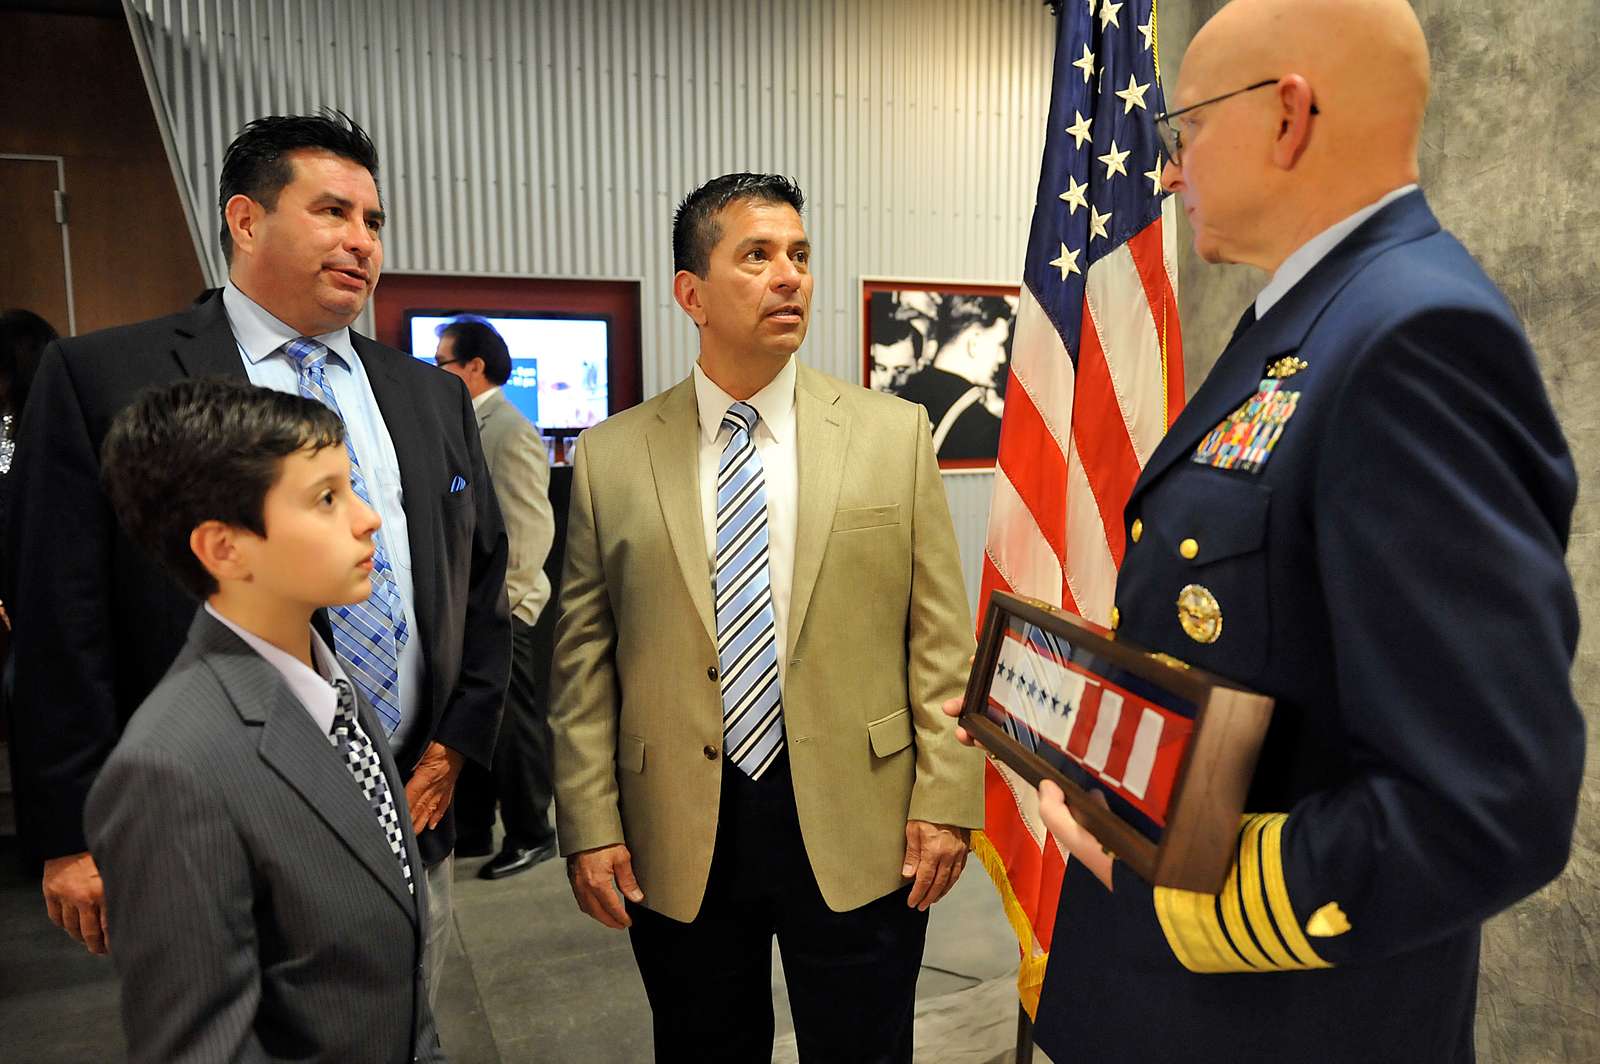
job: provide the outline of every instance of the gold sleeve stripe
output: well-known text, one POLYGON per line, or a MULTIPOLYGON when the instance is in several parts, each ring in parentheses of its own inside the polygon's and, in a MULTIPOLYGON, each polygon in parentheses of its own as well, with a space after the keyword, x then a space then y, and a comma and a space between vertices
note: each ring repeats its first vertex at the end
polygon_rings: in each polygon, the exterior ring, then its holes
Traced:
POLYGON ((1206 973, 1301 970, 1331 966, 1316 956, 1295 919, 1289 900, 1282 864, 1282 833, 1287 814, 1252 814, 1243 818, 1237 861, 1219 896, 1156 886, 1153 895, 1157 918, 1176 959, 1190 971, 1206 973))
POLYGON ((1243 909, 1239 875, 1239 865, 1236 861, 1229 874, 1218 900, 1228 934, 1235 948, 1252 968, 1265 971, 1273 966, 1266 956, 1256 944, 1248 930, 1243 909))
POLYGON ((1202 973, 1214 973, 1251 970, 1227 942, 1215 914, 1215 896, 1172 888, 1156 887, 1154 893, 1156 911, 1164 933, 1178 960, 1189 970, 1202 973))
POLYGON ((1282 833, 1287 820, 1286 815, 1273 816, 1263 833, 1262 844, 1262 864, 1264 868, 1266 892, 1271 904, 1274 918, 1286 945, 1298 958, 1302 958, 1301 966, 1308 968, 1325 968, 1333 966, 1317 955, 1304 934, 1295 915, 1289 898, 1282 863, 1282 833))
POLYGON ((1300 967, 1295 959, 1283 945, 1268 916, 1263 883, 1260 855, 1260 841, 1263 827, 1270 818, 1267 814, 1249 817, 1241 842, 1239 863, 1241 892, 1251 931, 1267 956, 1269 970, 1288 970, 1300 967))

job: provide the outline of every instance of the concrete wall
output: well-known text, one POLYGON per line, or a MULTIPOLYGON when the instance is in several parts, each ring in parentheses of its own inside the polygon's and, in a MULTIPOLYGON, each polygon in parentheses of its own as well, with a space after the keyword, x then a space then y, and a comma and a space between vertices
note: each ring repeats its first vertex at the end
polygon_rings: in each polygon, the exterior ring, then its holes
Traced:
MULTIPOLYGON (((1564 875, 1545 890, 1490 923, 1485 932, 1478 1024, 1479 1057, 1486 1062, 1600 1061, 1600 716, 1600 493, 1600 362, 1592 350, 1600 328, 1600 206, 1589 178, 1600 165, 1600 132, 1589 114, 1600 80, 1600 3, 1590 0, 1529 5, 1518 0, 1413 0, 1430 44, 1435 82, 1422 145, 1422 184, 1437 215, 1471 250, 1506 293, 1525 323, 1576 461, 1581 484, 1568 555, 1585 623, 1572 679, 1591 728, 1586 777, 1572 858, 1564 875)), ((1243 267, 1207 267, 1195 257, 1186 232, 1179 272, 1187 377, 1192 392, 1214 361, 1242 310, 1263 282, 1260 274, 1243 267)), ((1186 45, 1197 27, 1223 5, 1217 0, 1196 0, 1161 6, 1163 74, 1171 91, 1186 45)))

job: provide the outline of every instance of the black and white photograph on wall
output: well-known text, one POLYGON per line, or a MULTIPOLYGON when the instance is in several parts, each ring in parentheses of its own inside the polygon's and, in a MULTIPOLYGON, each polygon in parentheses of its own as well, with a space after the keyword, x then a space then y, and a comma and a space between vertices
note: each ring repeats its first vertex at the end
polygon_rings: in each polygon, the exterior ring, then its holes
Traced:
POLYGON ((992 469, 997 457, 1019 291, 1015 285, 863 279, 863 384, 926 406, 941 471, 976 471, 992 469))

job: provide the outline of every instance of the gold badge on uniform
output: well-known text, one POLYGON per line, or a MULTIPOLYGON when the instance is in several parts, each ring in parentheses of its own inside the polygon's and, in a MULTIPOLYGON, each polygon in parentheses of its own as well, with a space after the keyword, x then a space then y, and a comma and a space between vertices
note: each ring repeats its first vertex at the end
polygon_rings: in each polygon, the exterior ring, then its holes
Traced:
POLYGON ((1293 355, 1278 359, 1268 365, 1266 372, 1267 378, 1280 379, 1292 376, 1308 368, 1309 363, 1293 355))
POLYGON ((1190 584, 1181 590, 1176 603, 1180 624, 1187 635, 1196 642, 1203 644, 1213 644, 1221 635, 1223 619, 1219 604, 1212 592, 1202 585, 1190 584))

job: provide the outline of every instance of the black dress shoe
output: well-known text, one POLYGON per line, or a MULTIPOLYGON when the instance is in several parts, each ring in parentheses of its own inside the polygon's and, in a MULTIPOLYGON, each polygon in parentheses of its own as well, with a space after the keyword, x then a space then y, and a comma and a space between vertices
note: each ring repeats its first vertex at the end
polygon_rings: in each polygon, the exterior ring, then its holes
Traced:
POLYGON ((459 834, 454 849, 455 856, 462 858, 474 858, 487 856, 494 852, 492 838, 492 834, 475 835, 459 834))
POLYGON ((554 856, 556 852, 556 843, 554 839, 533 848, 524 848, 507 845, 498 854, 479 869, 478 876, 483 879, 492 880, 508 877, 525 871, 554 856))

